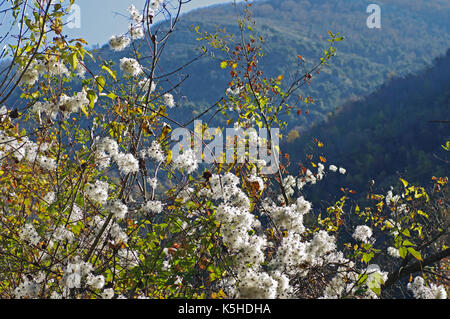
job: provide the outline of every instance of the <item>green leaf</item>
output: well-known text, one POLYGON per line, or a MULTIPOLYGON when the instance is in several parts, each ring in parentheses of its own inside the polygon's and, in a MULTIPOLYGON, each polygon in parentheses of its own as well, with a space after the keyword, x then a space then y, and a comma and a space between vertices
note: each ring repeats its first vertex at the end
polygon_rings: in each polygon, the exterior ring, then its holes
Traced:
POLYGON ((408 237, 410 237, 410 233, 408 229, 403 229, 405 230, 401 231, 402 234, 408 237))
POLYGON ((104 77, 103 76, 99 76, 96 78, 97 86, 98 84, 98 89, 100 93, 102 92, 106 83, 106 81, 104 77))
POLYGON ((420 215, 424 216, 425 218, 429 218, 428 214, 427 214, 420 210, 419 210, 416 212, 420 215))
POLYGON ((88 112, 87 111, 85 106, 83 105, 80 106, 81 111, 85 114, 86 118, 90 117, 89 116, 88 112))
POLYGON ((102 66, 102 69, 108 72, 111 77, 114 78, 115 81, 117 81, 116 75, 115 74, 111 69, 106 66, 102 66))
POLYGON ((406 257, 407 253, 407 248, 403 246, 402 246, 400 247, 399 248, 399 253, 400 257, 404 259, 406 257))
POLYGON ((411 252, 411 255, 420 261, 423 261, 421 254, 413 248, 412 247, 408 247, 407 249, 410 254, 411 252))
POLYGON ((76 69, 78 64, 78 59, 76 51, 75 53, 72 53, 69 57, 69 62, 72 67, 75 70, 76 69))
POLYGON ((117 96, 117 95, 112 92, 111 92, 106 95, 106 96, 113 100, 118 97, 117 96))
POLYGON ((414 246, 416 245, 407 240, 404 240, 402 244, 402 246, 414 246))
POLYGON ((90 102, 89 107, 92 109, 94 106, 95 102, 97 98, 97 97, 96 93, 92 90, 88 90, 87 93, 87 98, 88 98, 90 102))
POLYGON ((368 279, 367 281, 367 285, 369 288, 371 290, 378 295, 381 293, 381 285, 384 284, 384 281, 380 273, 372 273, 374 274, 370 274, 368 279))

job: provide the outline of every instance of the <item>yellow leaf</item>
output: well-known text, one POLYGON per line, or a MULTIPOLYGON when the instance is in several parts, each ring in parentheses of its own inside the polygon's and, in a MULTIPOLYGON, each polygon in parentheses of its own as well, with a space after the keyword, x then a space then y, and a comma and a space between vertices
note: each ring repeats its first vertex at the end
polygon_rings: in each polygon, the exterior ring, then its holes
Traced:
POLYGON ((115 75, 111 69, 105 66, 102 66, 102 69, 108 72, 111 77, 113 77, 116 82, 117 80, 117 79, 115 75))
POLYGON ((406 187, 408 186, 408 182, 405 180, 401 178, 400 179, 403 184, 405 188, 406 187))
POLYGON ((224 62, 221 62, 220 66, 223 70, 224 69, 227 67, 228 63, 227 61, 222 61, 224 62))
POLYGON ((81 110, 85 115, 87 119, 89 117, 89 115, 84 105, 81 105, 80 108, 81 110))
POLYGON ((171 161, 172 159, 172 151, 170 150, 169 149, 168 154, 165 165, 167 166, 171 161))

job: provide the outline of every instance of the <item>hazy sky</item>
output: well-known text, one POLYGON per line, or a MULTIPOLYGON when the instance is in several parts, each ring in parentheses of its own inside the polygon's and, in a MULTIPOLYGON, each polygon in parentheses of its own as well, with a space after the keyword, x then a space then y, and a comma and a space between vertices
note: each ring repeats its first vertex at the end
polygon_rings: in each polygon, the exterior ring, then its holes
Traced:
MULTIPOLYGON (((122 15, 127 15, 127 8, 133 3, 138 9, 142 9, 146 0, 76 0, 75 3, 79 5, 81 12, 81 28, 65 29, 70 37, 82 37, 91 45, 98 44, 102 45, 107 42, 112 35, 124 33, 128 30, 128 18, 122 15)), ((183 13, 191 10, 216 4, 230 3, 234 0, 194 0, 182 6, 184 7, 183 13)))

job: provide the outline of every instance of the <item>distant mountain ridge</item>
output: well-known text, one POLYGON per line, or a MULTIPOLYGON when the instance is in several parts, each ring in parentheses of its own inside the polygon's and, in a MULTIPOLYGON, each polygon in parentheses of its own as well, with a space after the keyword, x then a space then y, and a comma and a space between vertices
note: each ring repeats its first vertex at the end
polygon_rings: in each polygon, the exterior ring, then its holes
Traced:
MULTIPOLYGON (((309 127, 311 122, 319 122, 325 118, 327 113, 337 108, 350 98, 369 94, 390 77, 397 75, 405 75, 431 64, 433 58, 444 53, 450 46, 450 5, 448 1, 402 0, 377 1, 382 10, 382 29, 369 29, 366 25, 368 14, 366 9, 370 2, 362 0, 308 1, 278 0, 254 1, 251 9, 257 24, 257 30, 264 38, 266 55, 261 61, 262 68, 268 76, 277 76, 283 74, 288 79, 292 68, 297 62, 297 55, 301 54, 311 66, 318 61, 324 50, 328 48, 327 31, 339 32, 347 38, 338 45, 338 56, 331 61, 331 66, 316 78, 301 94, 314 97, 317 102, 312 106, 308 117, 288 117, 293 126, 302 131, 309 127)), ((213 31, 218 27, 232 33, 237 31, 236 13, 230 5, 219 5, 193 11, 183 15, 160 63, 163 70, 173 70, 197 55, 196 49, 199 45, 191 26, 198 26, 201 31, 213 31)), ((228 73, 220 69, 218 61, 214 61, 205 57, 182 71, 190 76, 179 89, 178 102, 187 108, 180 110, 184 117, 186 112, 198 112, 206 106, 212 104, 223 95, 229 80, 228 73)), ((107 45, 99 50, 100 57, 117 62, 120 58, 131 54, 129 50, 122 52, 112 52, 107 45)))

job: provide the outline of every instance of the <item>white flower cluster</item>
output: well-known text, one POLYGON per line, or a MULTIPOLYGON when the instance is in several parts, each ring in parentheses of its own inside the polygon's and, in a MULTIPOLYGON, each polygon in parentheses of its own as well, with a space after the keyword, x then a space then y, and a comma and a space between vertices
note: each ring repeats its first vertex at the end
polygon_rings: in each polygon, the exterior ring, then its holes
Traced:
POLYGON ((108 211, 114 215, 112 216, 118 220, 120 220, 124 219, 128 211, 128 207, 120 201, 119 200, 115 200, 108 203, 105 208, 108 211))
MULTIPOLYGON (((70 243, 71 243, 74 241, 75 237, 75 235, 68 229, 62 225, 61 225, 56 228, 52 235, 52 240, 56 240, 57 242, 61 242, 66 241, 70 243)), ((51 244, 48 246, 52 246, 51 244)))
POLYGON ((120 171, 125 174, 134 173, 139 170, 139 161, 130 153, 126 154, 119 151, 119 147, 116 141, 108 137, 106 137, 96 142, 96 149, 94 155, 94 159, 96 163, 100 168, 104 168, 108 167, 112 158, 116 163, 120 171))
POLYGON ((122 173, 127 174, 137 172, 139 169, 139 161, 131 154, 130 153, 126 154, 122 153, 119 153, 115 158, 116 163, 122 173))
MULTIPOLYGON (((50 75, 57 76, 68 76, 70 73, 64 64, 61 60, 57 60, 56 56, 55 59, 48 62, 44 63, 43 69, 47 71, 50 75)), ((38 66, 38 70, 43 68, 38 66)))
POLYGON ((139 81, 138 85, 141 90, 146 93, 150 90, 150 93, 154 92, 156 88, 156 85, 155 81, 152 81, 151 89, 150 86, 150 79, 144 79, 140 81, 139 81))
POLYGON ((142 23, 143 21, 143 16, 133 4, 129 6, 128 11, 130 14, 132 21, 136 23, 142 23))
POLYGON ((105 279, 103 275, 99 275, 95 276, 90 273, 87 275, 86 282, 89 286, 90 286, 95 289, 102 289, 105 283, 105 279))
POLYGON ((119 264, 122 268, 126 269, 130 269, 139 265, 139 256, 138 252, 135 251, 128 248, 122 248, 118 250, 117 255, 119 259, 119 264))
POLYGON ((126 49, 130 44, 131 40, 140 39, 145 36, 143 27, 142 25, 144 21, 144 17, 137 9, 134 5, 130 5, 128 9, 132 22, 129 27, 128 31, 129 37, 125 34, 119 35, 115 35, 110 38, 109 43, 110 47, 115 51, 122 51, 126 49))
POLYGON ((393 195, 392 187, 391 186, 391 190, 389 190, 385 198, 386 204, 389 206, 393 205, 395 206, 398 202, 400 199, 400 195, 393 195))
POLYGON ((142 75, 143 71, 142 67, 136 59, 124 57, 120 61, 120 69, 126 74, 132 76, 137 76, 142 75))
POLYGON ((163 95, 163 99, 166 106, 170 108, 171 108, 175 107, 175 103, 173 95, 169 93, 167 93, 163 95))
POLYGON ((131 39, 141 39, 145 37, 144 30, 142 26, 140 25, 133 25, 133 24, 129 26, 129 32, 131 39))
POLYGON ((115 35, 111 37, 109 41, 110 48, 115 51, 122 51, 130 45, 131 41, 126 35, 115 35))
MULTIPOLYGON (((199 195, 207 197, 215 201, 219 201, 215 215, 216 220, 221 224, 220 230, 223 241, 230 253, 234 255, 236 266, 234 275, 227 278, 223 281, 223 287, 229 296, 241 298, 287 298, 295 296, 293 287, 290 283, 290 278, 307 277, 311 268, 337 266, 337 274, 324 290, 323 298, 337 298, 357 293, 358 287, 354 284, 358 279, 361 273, 349 270, 355 266, 351 261, 345 258, 343 253, 337 250, 336 238, 323 230, 317 231, 308 241, 303 222, 304 215, 309 213, 312 208, 311 203, 301 196, 297 198, 295 203, 288 205, 277 205, 269 200, 264 200, 262 204, 262 210, 264 214, 268 214, 278 230, 286 234, 269 260, 265 259, 267 249, 271 247, 264 233, 259 232, 261 224, 255 216, 250 211, 250 202, 248 198, 239 186, 239 178, 230 172, 222 176, 213 173, 209 180, 208 187, 200 190, 199 195), (265 268, 261 266, 267 264, 265 268)), ((387 273, 382 272, 379 268, 372 265, 362 272, 367 274, 368 283, 375 285, 377 280, 386 280, 387 273)), ((289 197, 293 196, 296 183, 295 177, 287 176, 282 182, 289 197)), ((316 175, 308 174, 300 181, 302 186, 306 183, 321 179, 325 168, 321 164, 316 175)), ((372 236, 371 231, 364 228, 359 228, 356 232, 361 240, 367 240, 372 236)), ((363 297, 374 298, 378 296, 371 290, 367 289, 363 297)))
POLYGON ((40 74, 36 66, 36 63, 31 63, 25 72, 24 73, 22 68, 22 72, 23 72, 22 78, 20 84, 26 85, 29 86, 33 86, 39 79, 40 74))
POLYGON ((108 198, 108 190, 109 186, 107 182, 103 182, 98 180, 94 183, 91 183, 87 184, 87 186, 85 190, 86 195, 95 202, 102 204, 106 203, 106 202, 108 198))
POLYGON ((195 152, 191 149, 184 150, 182 154, 174 154, 175 159, 173 160, 173 164, 175 169, 182 170, 189 174, 193 172, 197 169, 198 165, 195 152))
MULTIPOLYGON (((43 61, 39 59, 34 60, 25 70, 25 66, 29 63, 25 62, 24 67, 21 68, 18 73, 19 75, 23 74, 20 80, 21 85, 31 86, 35 84, 39 79, 41 75, 47 74, 51 76, 70 76, 70 72, 65 65, 63 61, 59 58, 55 56, 48 61, 43 61)), ((80 77, 84 73, 82 69, 77 69, 77 73, 80 77)))
MULTIPOLYGON (((127 243, 128 239, 127 234, 123 230, 121 226, 116 222, 112 220, 101 234, 100 239, 101 242, 108 242, 114 246, 127 243)), ((98 215, 95 215, 90 222, 90 226, 92 227, 92 231, 90 235, 91 236, 88 241, 92 242, 101 232, 105 222, 103 218, 98 215)))
POLYGON ((163 204, 160 201, 152 200, 146 202, 142 209, 143 209, 144 212, 156 213, 157 214, 162 212, 163 208, 163 204))
POLYGON ((323 266, 330 263, 346 262, 346 260, 341 253, 335 251, 336 247, 335 238, 331 236, 325 231, 321 230, 309 241, 304 241, 299 233, 288 233, 288 236, 283 239, 281 244, 277 251, 276 256, 271 262, 272 266, 280 270, 284 270, 286 274, 294 276, 306 276, 308 273, 308 268, 318 266, 323 266))
POLYGON ((87 96, 87 92, 83 89, 82 91, 71 97, 68 96, 64 94, 61 94, 59 103, 58 107, 63 113, 66 117, 71 113, 75 113, 79 111, 82 106, 86 106, 89 105, 90 101, 87 96))
POLYGON ((412 283, 408 283, 407 288, 412 291, 414 298, 419 299, 447 299, 447 293, 445 288, 443 285, 437 286, 435 284, 431 284, 427 287, 423 278, 417 275, 412 283))
POLYGON ((165 153, 163 151, 159 142, 155 140, 153 140, 151 145, 144 154, 145 155, 146 154, 149 158, 153 159, 157 162, 159 163, 165 161, 166 157, 165 153))
MULTIPOLYGON (((298 190, 302 190, 305 185, 309 184, 313 185, 322 180, 325 174, 325 168, 323 164, 319 163, 317 166, 317 173, 315 174, 308 169, 306 169, 305 175, 297 179, 297 186, 298 190)), ((293 184, 291 187, 294 188, 293 184)), ((290 191, 293 193, 293 190, 290 191)), ((288 194, 288 196, 292 196, 290 195, 288 194)))
POLYGON ((68 289, 77 288, 81 288, 82 278, 85 278, 91 274, 93 267, 89 262, 85 262, 77 255, 72 261, 68 263, 65 270, 63 279, 68 289))
POLYGON ((55 120, 58 114, 59 110, 59 106, 58 104, 46 101, 42 102, 38 101, 32 106, 31 111, 32 113, 37 115, 40 119, 42 113, 44 113, 50 118, 54 120, 55 120))
POLYGON ((164 1, 165 0, 151 0, 150 3, 151 8, 154 12, 155 11, 159 10, 162 5, 163 7, 164 1))
POLYGON ((49 145, 45 143, 38 144, 32 141, 27 137, 23 137, 19 139, 14 137, 10 137, 5 135, 0 132, 0 160, 7 156, 10 156, 19 161, 25 160, 29 162, 38 164, 41 168, 46 170, 53 171, 56 169, 57 165, 55 160, 42 154, 44 152, 48 149, 49 145))
POLYGON ((72 222, 77 222, 83 219, 83 212, 81 208, 79 206, 75 205, 74 205, 71 212, 70 213, 69 221, 72 222))
POLYGON ((43 201, 49 205, 51 205, 55 200, 56 196, 54 192, 49 192, 44 196, 43 201))
POLYGON ((0 122, 3 122, 8 116, 8 112, 9 114, 8 107, 7 109, 6 105, 4 105, 0 107, 0 122))
POLYGON ((31 107, 31 112, 37 116, 40 120, 43 113, 47 115, 51 119, 55 120, 60 110, 63 116, 68 117, 72 113, 78 112, 81 108, 86 106, 90 104, 87 92, 84 87, 81 91, 72 96, 68 96, 64 93, 60 95, 59 102, 55 103, 49 101, 37 102, 31 107))
POLYGON ((330 165, 329 168, 330 171, 337 172, 339 170, 339 173, 344 174, 346 174, 346 169, 341 167, 338 169, 338 167, 334 165, 330 165))
POLYGON ((311 209, 311 203, 307 201, 302 197, 300 197, 295 204, 287 206, 277 206, 273 204, 264 206, 264 209, 269 212, 275 224, 279 229, 288 230, 299 234, 303 233, 305 229, 303 223, 303 216, 308 213, 311 209))
POLYGON ((398 258, 400 258, 401 257, 398 249, 394 247, 388 247, 387 250, 388 254, 393 257, 398 258))
POLYGON ((22 281, 14 290, 14 297, 18 299, 25 298, 31 299, 36 298, 38 298, 39 294, 41 290, 41 286, 45 278, 45 277, 44 273, 40 272, 35 277, 33 280, 26 278, 28 277, 24 275, 22 281))
POLYGON ((261 251, 266 245, 265 239, 259 240, 254 240, 252 236, 249 235, 249 231, 255 223, 254 216, 247 211, 222 202, 222 204, 217 208, 215 218, 223 225, 222 232, 222 236, 224 241, 232 252, 237 252, 245 248, 249 248, 246 253, 241 255, 240 258, 242 262, 241 265, 245 265, 251 263, 263 262, 261 251), (252 241, 254 245, 251 248, 249 242, 252 241))
POLYGON ((32 224, 29 223, 24 225, 19 233, 19 237, 20 239, 29 243, 32 245, 36 245, 40 242, 41 238, 32 224))
POLYGON ((371 228, 365 225, 360 225, 356 227, 354 232, 352 236, 354 239, 359 240, 365 243, 368 243, 373 233, 371 228))

